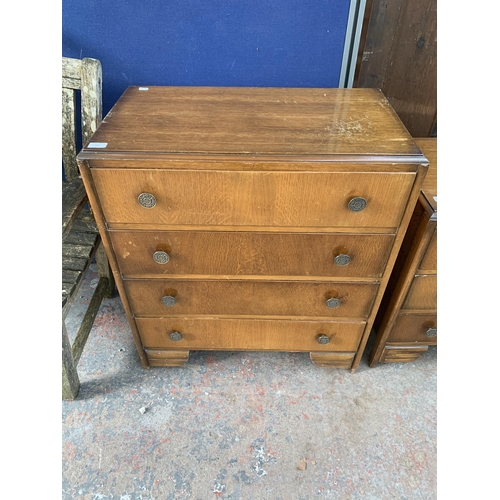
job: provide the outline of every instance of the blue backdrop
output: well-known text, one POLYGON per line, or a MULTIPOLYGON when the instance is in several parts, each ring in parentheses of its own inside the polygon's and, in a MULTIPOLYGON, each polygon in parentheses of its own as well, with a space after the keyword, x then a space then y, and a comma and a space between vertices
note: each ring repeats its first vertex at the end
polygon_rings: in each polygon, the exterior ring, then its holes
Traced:
POLYGON ((339 79, 350 0, 142 0, 62 0, 63 56, 80 58, 91 57, 99 59, 103 67, 103 113, 107 113, 128 85, 200 85, 233 86, 308 87, 337 87, 339 79))

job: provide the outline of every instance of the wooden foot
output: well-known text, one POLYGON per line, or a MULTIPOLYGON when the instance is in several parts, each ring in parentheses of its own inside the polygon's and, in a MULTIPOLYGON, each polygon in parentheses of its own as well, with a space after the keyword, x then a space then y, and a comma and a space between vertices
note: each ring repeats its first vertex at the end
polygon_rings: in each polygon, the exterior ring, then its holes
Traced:
POLYGON ((411 362, 416 360, 428 350, 428 345, 414 346, 406 346, 402 345, 394 346, 386 345, 384 349, 380 358, 380 362, 411 362))
POLYGON ((355 353, 351 352, 342 352, 338 353, 326 352, 310 352, 310 358, 313 363, 319 367, 348 369, 351 368, 355 353))
POLYGON ((150 366, 173 367, 177 367, 182 366, 188 361, 189 357, 189 351, 177 351, 158 349, 145 349, 146 355, 147 355, 150 366))

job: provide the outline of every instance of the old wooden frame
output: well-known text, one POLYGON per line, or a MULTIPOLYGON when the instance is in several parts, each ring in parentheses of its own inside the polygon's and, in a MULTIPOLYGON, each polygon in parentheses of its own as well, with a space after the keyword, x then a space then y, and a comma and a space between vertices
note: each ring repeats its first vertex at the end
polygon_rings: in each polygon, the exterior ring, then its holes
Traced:
POLYGON ((69 400, 77 398, 80 386, 77 366, 103 298, 112 295, 114 288, 114 281, 92 212, 87 206, 88 198, 79 173, 76 157, 78 150, 78 128, 81 128, 81 136, 82 146, 86 143, 96 129, 102 118, 102 71, 100 62, 95 59, 86 58, 81 60, 62 57, 62 155, 65 178, 62 184, 62 397, 69 400), (98 267, 99 281, 72 346, 69 338, 65 323, 65 319, 91 262, 96 257, 98 267), (77 109, 76 92, 80 92, 81 107, 77 109), (78 114, 82 127, 78 127, 78 114))

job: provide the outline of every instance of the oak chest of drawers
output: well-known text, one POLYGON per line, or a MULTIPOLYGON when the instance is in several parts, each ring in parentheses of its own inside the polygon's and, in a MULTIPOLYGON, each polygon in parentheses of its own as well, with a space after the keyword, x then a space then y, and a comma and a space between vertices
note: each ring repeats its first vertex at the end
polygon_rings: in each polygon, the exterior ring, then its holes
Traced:
POLYGON ((407 362, 415 360, 428 350, 428 345, 437 345, 437 138, 420 138, 415 140, 430 162, 428 171, 408 229, 375 321, 376 338, 370 352, 369 361, 370 366, 374 367, 380 362, 407 362))
POLYGON ((79 154, 78 161, 143 366, 180 366, 188 360, 189 350, 243 350, 308 352, 316 365, 352 369, 357 368, 429 163, 379 90, 367 89, 325 89, 170 87, 129 87, 79 154))

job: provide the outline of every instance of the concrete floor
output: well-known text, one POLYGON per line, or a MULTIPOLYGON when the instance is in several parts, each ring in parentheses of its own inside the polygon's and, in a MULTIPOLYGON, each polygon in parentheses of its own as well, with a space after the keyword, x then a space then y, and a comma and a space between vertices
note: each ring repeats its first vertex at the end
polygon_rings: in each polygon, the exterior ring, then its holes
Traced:
MULTIPOLYGON (((104 300, 78 367, 82 387, 77 400, 62 402, 62 499, 95 500, 192 500, 227 499, 237 500, 382 499, 436 499, 437 447, 436 400, 437 350, 432 348, 416 362, 404 364, 381 364, 376 368, 369 368, 365 356, 355 375, 346 370, 320 369, 311 363, 307 354, 238 352, 192 352, 188 364, 180 368, 142 369, 120 299, 104 300)), ((90 292, 97 282, 95 268, 91 268, 66 322, 70 336, 74 335, 90 292)))

